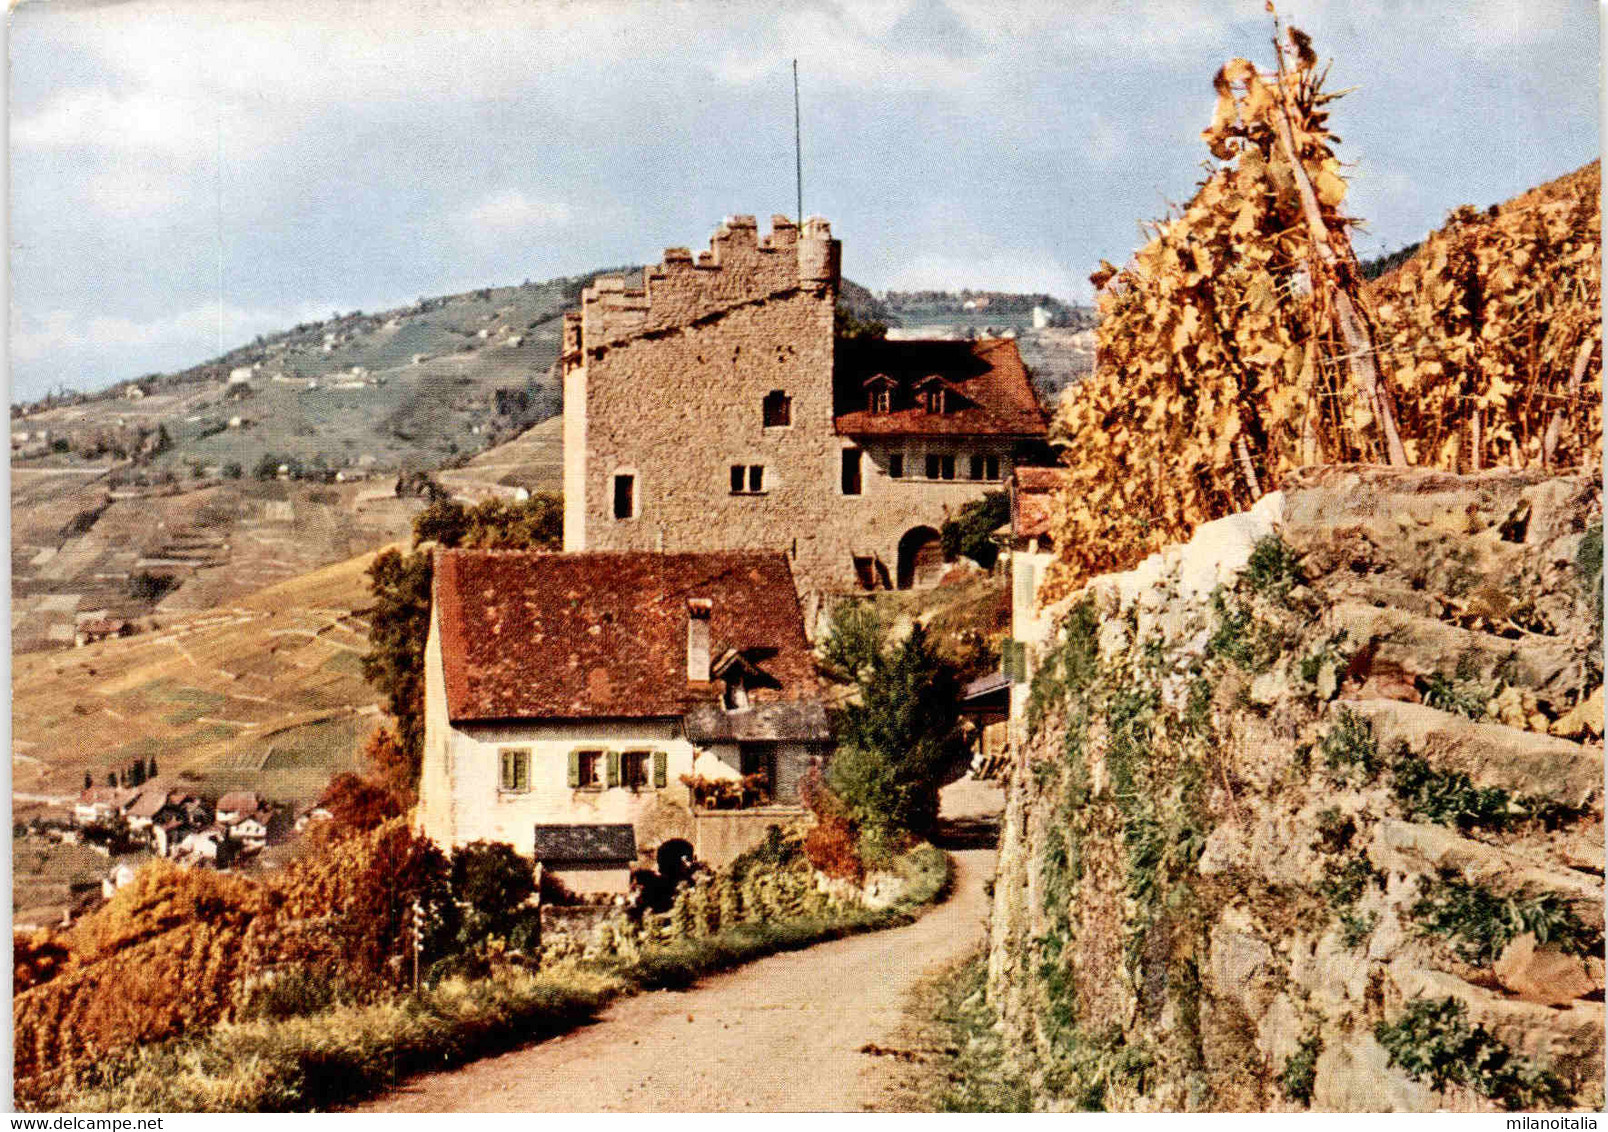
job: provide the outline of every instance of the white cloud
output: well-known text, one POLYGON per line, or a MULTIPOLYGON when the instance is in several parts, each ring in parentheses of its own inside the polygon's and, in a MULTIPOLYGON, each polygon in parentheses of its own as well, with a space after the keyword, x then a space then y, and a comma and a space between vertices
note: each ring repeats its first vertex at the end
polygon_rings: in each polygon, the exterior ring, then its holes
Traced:
MULTIPOLYGON (((57 359, 114 358, 129 353, 141 358, 176 356, 186 365, 216 353, 219 336, 219 306, 211 304, 146 320, 116 315, 90 315, 58 309, 37 317, 14 311, 9 342, 11 361, 26 365, 57 359)), ((332 307, 302 304, 295 312, 223 306, 221 338, 226 350, 257 334, 281 330, 302 319, 324 317, 332 307)))
POLYGON ((884 289, 901 290, 941 289, 954 290, 965 288, 1026 293, 1045 293, 1065 299, 1078 299, 1086 296, 1089 288, 1082 275, 1046 252, 1032 249, 1021 249, 980 256, 952 256, 939 253, 916 256, 904 262, 886 278, 884 289))
POLYGON ((138 151, 182 152, 193 148, 196 125, 196 107, 188 100, 148 90, 120 94, 102 89, 84 88, 60 92, 39 111, 16 120, 11 127, 12 144, 28 148, 57 149, 83 146, 138 151))
POLYGON ((475 236, 499 236, 542 226, 563 226, 571 220, 571 207, 563 201, 531 198, 519 189, 507 189, 494 194, 458 215, 458 222, 475 236))

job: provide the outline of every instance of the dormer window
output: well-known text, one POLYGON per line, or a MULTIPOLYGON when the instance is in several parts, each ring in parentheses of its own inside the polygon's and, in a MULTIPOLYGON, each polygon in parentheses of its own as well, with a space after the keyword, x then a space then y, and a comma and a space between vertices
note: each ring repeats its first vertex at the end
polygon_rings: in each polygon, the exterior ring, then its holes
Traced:
POLYGON ((948 411, 951 406, 944 382, 935 374, 922 380, 917 386, 917 400, 924 411, 930 414, 942 414, 948 411))
POLYGON ((872 414, 886 414, 892 412, 892 392, 895 383, 887 374, 877 374, 867 380, 864 384, 868 394, 868 408, 872 414))
POLYGON ((929 386, 925 393, 925 408, 928 413, 941 414, 946 411, 945 391, 942 387, 935 385, 929 386))
POLYGON ((739 711, 746 710, 750 705, 748 692, 740 672, 728 674, 723 701, 726 711, 739 711))

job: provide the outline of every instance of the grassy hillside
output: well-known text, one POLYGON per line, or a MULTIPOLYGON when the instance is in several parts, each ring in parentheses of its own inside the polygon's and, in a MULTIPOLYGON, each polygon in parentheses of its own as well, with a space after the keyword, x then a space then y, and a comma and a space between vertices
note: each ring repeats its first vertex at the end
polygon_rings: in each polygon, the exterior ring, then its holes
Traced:
POLYGON ((234 604, 166 621, 161 630, 65 652, 16 656, 13 667, 13 787, 22 802, 70 797, 81 788, 85 772, 102 782, 108 770, 136 757, 156 757, 162 776, 214 792, 252 788, 277 799, 298 802, 314 799, 333 774, 357 767, 361 742, 377 720, 376 693, 362 678, 358 659, 367 649, 367 626, 360 614, 369 599, 364 573, 373 555, 365 554, 262 590, 234 604))

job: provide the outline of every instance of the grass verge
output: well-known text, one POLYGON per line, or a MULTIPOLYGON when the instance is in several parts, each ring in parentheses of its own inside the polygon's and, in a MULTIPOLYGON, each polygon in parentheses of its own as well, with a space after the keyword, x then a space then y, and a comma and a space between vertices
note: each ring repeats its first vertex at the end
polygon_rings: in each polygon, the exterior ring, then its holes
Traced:
POLYGON ((506 968, 482 980, 455 979, 381 1003, 345 1005, 301 1017, 222 1024, 196 1037, 142 1047, 106 1060, 73 1080, 54 1083, 48 1096, 17 1095, 19 1110, 94 1112, 175 1112, 310 1111, 346 1105, 373 1095, 420 1071, 445 1069, 569 1031, 593 1017, 615 997, 644 990, 688 987, 700 978, 764 956, 913 921, 921 909, 946 895, 952 878, 950 857, 932 845, 921 845, 895 862, 908 884, 904 899, 886 908, 738 926, 704 938, 645 948, 636 964, 569 964, 537 972, 506 968))

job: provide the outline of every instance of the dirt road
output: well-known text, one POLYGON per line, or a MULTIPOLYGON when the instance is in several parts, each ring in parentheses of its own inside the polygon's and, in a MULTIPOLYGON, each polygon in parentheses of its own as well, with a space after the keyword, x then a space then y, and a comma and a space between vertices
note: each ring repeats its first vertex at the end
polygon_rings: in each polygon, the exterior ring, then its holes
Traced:
MULTIPOLYGON (((760 1111, 858 1111, 885 1107, 892 1077, 887 1053, 861 1051, 895 1045, 907 995, 927 971, 960 958, 979 945, 988 908, 983 887, 994 871, 992 848, 953 848, 956 874, 952 897, 909 926, 828 943, 755 962, 684 992, 660 991, 619 1000, 591 1026, 556 1039, 447 1073, 421 1077, 367 1105, 363 1111, 760 1111)), ((1000 809, 999 791, 965 779, 944 791, 944 814, 959 829, 971 828, 1000 809)))

